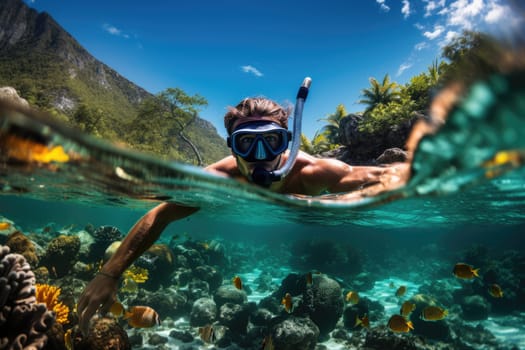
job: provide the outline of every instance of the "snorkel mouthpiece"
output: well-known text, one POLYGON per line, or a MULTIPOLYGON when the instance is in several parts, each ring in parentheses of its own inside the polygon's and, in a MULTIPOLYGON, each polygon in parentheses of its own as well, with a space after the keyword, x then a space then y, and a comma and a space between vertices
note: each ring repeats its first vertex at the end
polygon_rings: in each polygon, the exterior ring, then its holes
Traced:
POLYGON ((295 107, 294 110, 294 119, 292 144, 288 158, 284 165, 280 169, 272 171, 268 171, 263 168, 257 167, 252 171, 252 181, 257 184, 264 187, 269 187, 272 182, 280 181, 283 178, 289 173, 295 163, 296 158, 300 147, 302 115, 304 103, 308 95, 309 89, 312 81, 310 77, 306 77, 301 85, 297 94, 295 107))

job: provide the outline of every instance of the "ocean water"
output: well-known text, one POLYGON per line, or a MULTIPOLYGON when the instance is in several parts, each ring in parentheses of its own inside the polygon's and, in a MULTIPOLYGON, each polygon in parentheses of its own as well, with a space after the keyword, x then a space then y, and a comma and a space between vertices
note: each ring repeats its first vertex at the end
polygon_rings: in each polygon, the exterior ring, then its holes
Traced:
MULTIPOLYGON (((353 349, 364 343, 367 331, 385 329, 390 316, 398 313, 402 302, 422 295, 431 298, 450 312, 441 323, 446 325, 450 338, 434 338, 418 331, 418 323, 411 334, 391 334, 395 337, 424 339, 426 348, 525 349, 525 171, 525 114, 523 89, 511 93, 512 108, 497 109, 496 101, 488 113, 473 112, 468 102, 456 111, 439 133, 424 140, 414 157, 414 176, 408 184, 395 192, 397 200, 390 201, 391 192, 361 201, 337 202, 330 198, 312 198, 304 200, 267 192, 257 187, 207 175, 200 169, 153 159, 77 134, 31 115, 2 111, 2 138, 22 125, 30 135, 39 135, 51 145, 63 145, 66 152, 76 152, 81 161, 59 163, 13 162, 3 153, 0 174, 0 216, 26 234, 46 235, 44 228, 52 226, 54 232, 79 235, 87 225, 116 227, 125 233, 148 210, 165 198, 202 207, 195 215, 168 226, 158 241, 173 246, 173 237, 177 236, 181 245, 186 241, 221 244, 227 263, 223 275, 225 285, 230 285, 233 275, 239 275, 249 288, 248 301, 257 304, 279 288, 289 274, 316 271, 338 282, 343 293, 356 290, 369 305, 370 329, 364 330, 338 323, 339 335, 319 339, 319 345, 331 349, 353 349), (453 266, 459 262, 469 263, 480 270, 480 277, 470 280, 461 280, 452 275, 453 266), (504 297, 498 300, 486 291, 493 282, 503 287, 504 297), (475 319, 466 299, 476 297, 479 313, 486 314, 475 319), (262 275, 269 276, 270 289, 259 291, 257 286, 262 275), (408 287, 405 295, 397 298, 394 291, 401 285, 408 287)), ((189 314, 168 322, 165 318, 160 327, 141 330, 127 328, 129 334, 142 334, 145 344, 134 349, 165 349, 211 348, 199 339, 197 329, 189 325, 189 314), (196 338, 192 343, 184 343, 169 336, 172 329, 188 330, 196 338), (161 346, 147 344, 152 334, 164 336, 169 341, 161 346)), ((345 302, 345 309, 353 307, 345 302)))

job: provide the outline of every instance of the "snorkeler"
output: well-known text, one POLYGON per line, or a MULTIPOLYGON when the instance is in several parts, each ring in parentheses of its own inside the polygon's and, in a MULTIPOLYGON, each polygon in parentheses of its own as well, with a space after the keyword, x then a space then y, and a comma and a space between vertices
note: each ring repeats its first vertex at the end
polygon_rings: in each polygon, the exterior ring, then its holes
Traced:
MULTIPOLYGON (((355 191, 377 186, 384 190, 404 184, 409 174, 409 164, 403 163, 388 167, 370 166, 352 166, 334 159, 320 159, 298 150, 301 130, 294 130, 294 136, 288 129, 288 118, 290 114, 290 108, 284 108, 272 100, 258 97, 244 99, 234 108, 230 108, 224 117, 224 124, 229 135, 227 141, 233 154, 209 166, 205 169, 213 173, 264 186, 273 192, 300 195, 315 195, 355 191), (293 137, 295 142, 289 151, 288 146, 293 137)), ((120 277, 127 268, 157 240, 167 225, 195 213, 199 208, 182 206, 172 202, 165 202, 155 207, 145 214, 131 229, 117 250, 85 288, 78 302, 79 325, 84 334, 88 332, 90 319, 97 312, 105 314, 115 302, 120 277)), ((299 91, 294 124, 300 118, 300 114, 309 84, 306 80, 299 91)))

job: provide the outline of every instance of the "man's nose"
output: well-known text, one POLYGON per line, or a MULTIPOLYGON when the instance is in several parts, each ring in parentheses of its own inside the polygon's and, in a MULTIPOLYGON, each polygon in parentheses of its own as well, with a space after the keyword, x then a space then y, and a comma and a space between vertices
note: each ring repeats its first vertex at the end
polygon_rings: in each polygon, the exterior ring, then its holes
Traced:
POLYGON ((267 157, 265 149, 263 144, 261 140, 257 140, 256 150, 255 157, 258 160, 265 160, 267 157))

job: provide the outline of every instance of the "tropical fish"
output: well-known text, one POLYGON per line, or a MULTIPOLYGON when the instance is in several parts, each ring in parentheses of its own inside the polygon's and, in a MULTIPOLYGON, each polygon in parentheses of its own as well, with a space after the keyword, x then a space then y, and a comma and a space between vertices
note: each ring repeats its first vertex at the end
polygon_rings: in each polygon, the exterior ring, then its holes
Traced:
POLYGON ((242 290, 242 282, 240 277, 239 276, 235 276, 232 280, 233 284, 237 289, 242 290))
POLYGON ((491 284, 489 287, 489 294, 494 297, 497 298, 502 298, 503 296, 503 292, 501 288, 498 284, 491 284))
POLYGON ((479 269, 474 269, 473 266, 469 265, 465 263, 457 263, 454 267, 453 272, 456 277, 463 279, 471 279, 475 277, 479 277, 478 273, 479 269))
POLYGON ((351 302, 350 303, 355 305, 356 304, 359 302, 359 296, 358 292, 354 291, 349 291, 346 295, 345 299, 346 299, 347 302, 351 302))
POLYGON ((290 293, 286 293, 281 302, 282 305, 284 305, 284 308, 286 312, 291 313, 292 311, 293 304, 292 299, 292 297, 290 293))
POLYGON ((397 315, 392 315, 387 324, 388 328, 392 330, 394 332, 402 332, 406 333, 414 329, 414 328, 411 321, 408 321, 405 317, 395 314, 397 315))
POLYGON ((216 337, 214 329, 212 325, 208 325, 203 327, 199 327, 199 335, 202 341, 206 343, 213 343, 216 339, 216 337))
POLYGON ((438 306, 428 306, 423 309, 421 316, 422 319, 426 321, 435 321, 444 319, 448 314, 448 311, 438 306))
POLYGON ((155 310, 150 307, 146 306, 133 306, 129 311, 124 312, 124 319, 128 321, 128 325, 134 328, 149 328, 156 325, 160 325, 160 318, 158 314, 155 310))
POLYGON ((0 230, 6 230, 10 228, 12 226, 11 223, 7 222, 0 222, 0 230))
POLYGON ((72 328, 69 328, 64 334, 64 343, 67 350, 72 350, 74 349, 72 337, 72 328))
POLYGON ((311 286, 313 282, 313 278, 312 273, 310 270, 306 275, 306 282, 307 286, 311 286))
POLYGON ((368 315, 366 314, 361 318, 359 318, 357 314, 356 316, 356 319, 354 327, 356 327, 360 325, 365 328, 369 328, 370 325, 368 315))
POLYGON ((262 345, 262 350, 275 350, 275 347, 273 343, 273 339, 271 335, 266 335, 263 340, 262 345))
POLYGON ((396 290, 395 294, 397 297, 401 297, 405 295, 407 289, 406 286, 403 285, 401 286, 396 290))
POLYGON ((120 291, 124 293, 137 293, 138 291, 138 284, 131 278, 124 278, 122 284, 120 291))
POLYGON ((28 139, 24 139, 13 135, 8 135, 4 141, 8 147, 7 152, 7 156, 25 162, 31 162, 33 161, 41 163, 61 162, 62 163, 68 162, 70 158, 61 145, 51 147, 28 139))
POLYGON ((124 315, 125 309, 123 305, 120 302, 116 301, 110 308, 109 312, 113 314, 116 317, 120 317, 124 315))
POLYGON ((402 305, 400 310, 400 314, 405 317, 409 316, 411 312, 415 310, 416 306, 415 304, 408 301, 405 301, 402 305))

